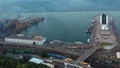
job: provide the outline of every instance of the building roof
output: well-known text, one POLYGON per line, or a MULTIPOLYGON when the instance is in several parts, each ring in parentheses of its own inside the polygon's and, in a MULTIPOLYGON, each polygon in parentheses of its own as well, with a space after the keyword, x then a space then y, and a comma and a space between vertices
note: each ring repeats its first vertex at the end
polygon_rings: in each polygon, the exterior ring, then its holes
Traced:
POLYGON ((31 62, 33 62, 37 64, 43 63, 43 60, 36 58, 32 58, 28 61, 31 62))
POLYGON ((102 24, 106 24, 106 15, 104 13, 102 16, 102 24))
POLYGON ((103 30, 108 30, 108 26, 106 25, 102 25, 101 28, 103 30))
POLYGON ((11 35, 5 38, 10 38, 19 39, 32 40, 41 40, 45 37, 41 36, 34 36, 30 35, 32 36, 28 35, 30 36, 25 36, 21 34, 16 34, 18 35, 11 35))
POLYGON ((104 14, 103 12, 102 16, 106 16, 105 12, 104 14))

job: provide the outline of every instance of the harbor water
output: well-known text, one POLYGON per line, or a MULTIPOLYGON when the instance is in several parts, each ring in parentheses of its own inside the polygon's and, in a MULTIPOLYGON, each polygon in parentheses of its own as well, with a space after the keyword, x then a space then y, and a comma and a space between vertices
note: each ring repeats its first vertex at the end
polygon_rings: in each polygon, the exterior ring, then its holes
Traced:
POLYGON ((115 24, 118 30, 120 31, 119 28, 120 30, 119 24, 120 26, 120 18, 119 20, 120 16, 120 15, 117 14, 120 14, 120 12, 118 11, 85 11, 83 12, 46 12, 42 13, 44 12, 40 13, 39 12, 35 13, 21 13, 20 15, 26 16, 26 17, 30 16, 28 17, 34 16, 32 17, 37 16, 44 17, 45 19, 45 21, 44 22, 40 22, 39 24, 32 27, 27 30, 26 30, 22 32, 26 35, 31 34, 38 35, 42 35, 46 37, 47 39, 47 40, 51 41, 54 40, 58 40, 66 42, 81 42, 86 43, 88 38, 90 38, 90 35, 88 34, 86 34, 86 30, 89 25, 91 25, 91 21, 94 17, 96 15, 102 14, 103 12, 107 13, 107 14, 112 16, 113 19, 114 17, 115 23, 115 24))
POLYGON ((97 15, 102 14, 103 12, 107 14, 112 16, 113 19, 114 17, 116 27, 117 27, 120 32, 120 7, 120 1, 118 0, 109 0, 111 1, 105 0, 94 0, 96 1, 88 0, 34 0, 36 1, 30 0, 0 0, 0 18, 6 18, 10 16, 19 15, 26 17, 33 17, 37 16, 44 17, 45 19, 45 21, 28 29, 22 32, 26 35, 31 34, 38 35, 42 35, 46 37, 48 41, 57 40, 58 40, 66 42, 81 42, 86 43, 88 38, 91 36, 88 34, 86 34, 86 31, 87 27, 91 25, 91 21, 94 16, 97 15), (58 11, 62 11, 63 12, 58 12, 58 11))

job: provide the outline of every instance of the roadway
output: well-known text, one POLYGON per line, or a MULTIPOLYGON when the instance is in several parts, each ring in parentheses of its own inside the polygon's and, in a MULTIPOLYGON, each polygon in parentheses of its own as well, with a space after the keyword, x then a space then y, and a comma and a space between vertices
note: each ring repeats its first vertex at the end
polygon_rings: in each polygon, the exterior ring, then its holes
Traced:
POLYGON ((47 50, 51 52, 54 51, 52 52, 60 53, 64 55, 65 54, 70 54, 75 56, 79 56, 81 55, 76 52, 70 51, 69 51, 65 49, 52 48, 48 47, 35 45, 25 44, 12 43, 6 42, 0 42, 0 46, 4 47, 5 48, 14 48, 27 49, 31 49, 36 51, 39 52, 43 50, 47 50))
MULTIPOLYGON (((3 48, 11 48, 24 49, 30 49, 34 50, 39 53, 40 52, 43 50, 46 50, 50 52, 55 52, 63 55, 70 54, 76 56, 80 56, 85 55, 83 57, 85 56, 86 58, 90 55, 91 54, 87 55, 88 53, 86 52, 89 52, 90 54, 91 50, 95 50, 96 46, 95 48, 90 46, 93 46, 90 44, 89 43, 90 47, 91 48, 87 51, 86 49, 86 51, 82 53, 71 51, 73 50, 69 51, 68 52, 69 46, 67 50, 67 48, 64 49, 63 47, 63 49, 59 48, 54 48, 43 46, 32 45, 24 44, 13 43, 5 42, 0 42, 0 47, 3 48)), ((75 65, 72 63, 73 64, 69 63, 68 63, 63 60, 59 60, 53 59, 53 61, 60 63, 66 63, 70 65, 71 65, 78 67, 82 67, 78 65, 75 65)), ((80 46, 77 47, 80 47, 76 49, 79 49, 80 48, 81 50, 80 46)), ((83 61, 85 58, 81 58, 83 61)), ((86 46, 87 48, 88 50, 88 46, 86 46)))
POLYGON ((75 62, 77 62, 81 63, 82 62, 95 52, 97 50, 99 46, 95 44, 96 45, 85 52, 85 53, 78 58, 75 62))

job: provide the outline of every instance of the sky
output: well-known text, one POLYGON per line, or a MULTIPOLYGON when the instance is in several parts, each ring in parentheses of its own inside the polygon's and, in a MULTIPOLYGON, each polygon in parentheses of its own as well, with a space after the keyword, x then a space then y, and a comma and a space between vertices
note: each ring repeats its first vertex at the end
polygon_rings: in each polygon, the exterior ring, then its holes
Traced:
POLYGON ((27 11, 31 12, 36 11, 48 12, 55 11, 106 11, 115 10, 113 11, 118 10, 120 10, 120 0, 0 0, 0 10, 1 12, 5 12, 9 11, 12 12, 17 11, 15 12, 22 11, 27 11))

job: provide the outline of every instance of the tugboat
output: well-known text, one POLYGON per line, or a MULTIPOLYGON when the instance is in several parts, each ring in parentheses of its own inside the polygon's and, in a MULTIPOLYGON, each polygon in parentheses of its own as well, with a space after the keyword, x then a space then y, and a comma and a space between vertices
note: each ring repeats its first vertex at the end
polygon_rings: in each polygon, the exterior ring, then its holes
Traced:
POLYGON ((90 39, 89 40, 88 38, 87 43, 90 43, 90 39))
POLYGON ((91 33, 92 31, 92 26, 90 27, 88 27, 86 31, 86 33, 91 33))
POLYGON ((94 20, 92 18, 91 24, 92 22, 92 26, 88 27, 86 31, 86 33, 91 33, 92 31, 92 29, 94 25, 94 20))
POLYGON ((92 24, 94 24, 94 20, 92 20, 92 24))

